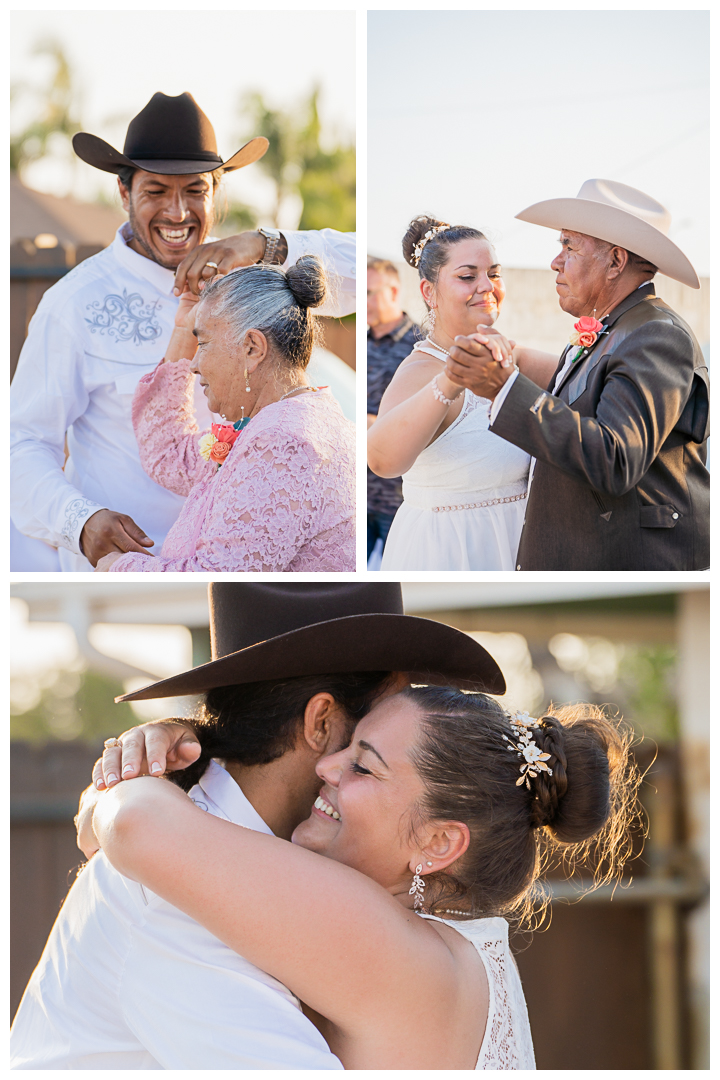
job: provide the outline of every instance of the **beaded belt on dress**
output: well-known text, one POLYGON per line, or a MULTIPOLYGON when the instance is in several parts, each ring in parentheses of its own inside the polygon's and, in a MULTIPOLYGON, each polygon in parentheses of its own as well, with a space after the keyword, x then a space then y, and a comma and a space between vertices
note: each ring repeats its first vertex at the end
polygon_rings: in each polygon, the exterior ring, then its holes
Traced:
POLYGON ((527 498, 527 490, 517 495, 478 502, 463 504, 431 507, 434 512, 453 511, 488 507, 490 506, 515 502, 527 498))

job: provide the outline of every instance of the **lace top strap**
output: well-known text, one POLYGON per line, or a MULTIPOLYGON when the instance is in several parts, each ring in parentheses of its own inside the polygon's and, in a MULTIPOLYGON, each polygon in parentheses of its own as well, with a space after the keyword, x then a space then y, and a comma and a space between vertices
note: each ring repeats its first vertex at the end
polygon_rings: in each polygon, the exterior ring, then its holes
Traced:
POLYGON ((489 918, 460 922, 417 912, 423 918, 450 926, 473 943, 483 962, 487 975, 489 991, 489 1009, 485 1033, 475 1070, 535 1070, 535 1062, 527 1009, 517 968, 509 948, 507 921, 501 918, 489 918))

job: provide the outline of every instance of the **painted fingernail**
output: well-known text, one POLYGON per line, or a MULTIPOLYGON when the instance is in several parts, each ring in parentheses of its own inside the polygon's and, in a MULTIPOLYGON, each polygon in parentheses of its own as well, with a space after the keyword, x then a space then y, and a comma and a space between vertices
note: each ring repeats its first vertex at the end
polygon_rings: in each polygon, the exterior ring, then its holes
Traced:
POLYGON ((134 766, 133 766, 129 764, 124 767, 122 771, 122 775, 124 776, 129 773, 134 771, 134 766))
POLYGON ((118 781, 118 777, 116 774, 112 773, 107 775, 107 783, 110 784, 118 781))
POLYGON ((157 762, 153 762, 150 767, 150 772, 154 774, 160 773, 162 770, 161 765, 157 762))
POLYGON ((101 789, 105 787, 105 783, 103 779, 102 778, 98 778, 95 782, 97 789, 101 789))
POLYGON ((176 286, 173 290, 173 294, 176 296, 178 296, 180 295, 180 291, 176 286))

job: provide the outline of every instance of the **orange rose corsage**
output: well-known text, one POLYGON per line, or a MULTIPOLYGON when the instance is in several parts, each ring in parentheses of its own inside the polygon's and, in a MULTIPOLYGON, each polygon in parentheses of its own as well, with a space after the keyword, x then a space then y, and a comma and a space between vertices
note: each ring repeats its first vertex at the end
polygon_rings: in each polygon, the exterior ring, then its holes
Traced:
MULTIPOLYGON (((604 324, 595 318, 588 316, 583 316, 574 325, 575 333, 570 335, 569 344, 583 350, 592 347, 596 342, 599 335, 605 331, 604 324)), ((580 353, 574 358, 577 359, 580 353)))
POLYGON ((219 466, 225 461, 232 447, 240 432, 231 425, 212 424, 210 432, 203 435, 200 440, 199 447, 201 456, 207 461, 211 460, 217 462, 219 466))

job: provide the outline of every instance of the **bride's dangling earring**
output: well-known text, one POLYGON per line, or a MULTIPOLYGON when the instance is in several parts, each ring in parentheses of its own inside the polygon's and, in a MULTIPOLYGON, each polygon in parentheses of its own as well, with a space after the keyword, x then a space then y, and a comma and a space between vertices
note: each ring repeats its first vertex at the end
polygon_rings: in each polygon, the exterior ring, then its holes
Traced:
POLYGON ((422 864, 418 864, 415 871, 412 884, 409 890, 409 895, 414 897, 414 911, 423 911, 424 907, 424 894, 425 882, 421 879, 420 874, 422 870, 422 864))
POLYGON ((429 312, 428 321, 428 336, 432 335, 435 329, 436 315, 436 311, 434 307, 431 307, 429 312))

